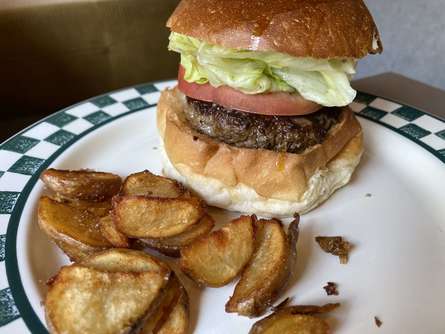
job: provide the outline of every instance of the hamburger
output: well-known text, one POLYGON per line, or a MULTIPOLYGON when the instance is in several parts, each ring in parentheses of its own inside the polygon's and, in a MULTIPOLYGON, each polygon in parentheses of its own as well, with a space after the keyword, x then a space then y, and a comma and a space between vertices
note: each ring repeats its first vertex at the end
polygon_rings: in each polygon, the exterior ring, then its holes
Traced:
POLYGON ((369 54, 381 53, 382 47, 378 31, 371 15, 362 0, 273 0, 182 0, 166 24, 171 30, 169 49, 179 53, 181 57, 177 87, 162 92, 156 117, 163 146, 165 174, 182 182, 206 199, 209 204, 230 210, 263 215, 284 217, 308 212, 330 197, 335 190, 347 184, 360 161, 363 150, 363 138, 361 126, 348 106, 355 98, 356 92, 350 84, 358 60, 369 54))

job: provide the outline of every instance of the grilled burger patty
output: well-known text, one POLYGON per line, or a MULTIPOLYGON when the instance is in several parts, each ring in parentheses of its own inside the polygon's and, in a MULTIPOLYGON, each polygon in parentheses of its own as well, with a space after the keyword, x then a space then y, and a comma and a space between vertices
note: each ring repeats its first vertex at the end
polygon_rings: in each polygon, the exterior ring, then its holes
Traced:
POLYGON ((230 145, 243 148, 264 149, 298 154, 303 152, 308 148, 323 142, 331 128, 340 121, 341 108, 324 108, 317 112, 303 116, 272 116, 249 113, 231 109, 209 102, 205 102, 187 97, 187 101, 191 108, 185 108, 185 116, 192 128, 201 133, 230 145))

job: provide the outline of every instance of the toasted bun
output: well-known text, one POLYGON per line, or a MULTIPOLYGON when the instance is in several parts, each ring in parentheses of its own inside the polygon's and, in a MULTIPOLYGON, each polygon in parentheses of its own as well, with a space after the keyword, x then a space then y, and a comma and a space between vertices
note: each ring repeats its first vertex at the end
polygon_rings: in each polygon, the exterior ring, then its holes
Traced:
POLYGON ((316 207, 329 197, 334 191, 348 182, 355 168, 358 164, 363 150, 361 127, 350 109, 343 108, 341 120, 329 133, 323 144, 316 145, 301 154, 281 153, 268 150, 238 148, 214 140, 191 129, 185 120, 183 110, 189 107, 183 94, 175 89, 162 92, 158 107, 158 128, 163 142, 165 153, 164 171, 167 175, 176 179, 190 187, 204 198, 209 204, 230 210, 260 214, 266 216, 290 216, 296 212, 304 213, 316 207))
POLYGON ((207 42, 229 48, 281 52, 297 57, 328 58, 361 58, 370 53, 379 53, 383 50, 377 28, 370 13, 362 0, 332 0, 328 1, 312 0, 276 0, 266 1, 244 0, 182 0, 166 24, 172 31, 194 37, 207 42))

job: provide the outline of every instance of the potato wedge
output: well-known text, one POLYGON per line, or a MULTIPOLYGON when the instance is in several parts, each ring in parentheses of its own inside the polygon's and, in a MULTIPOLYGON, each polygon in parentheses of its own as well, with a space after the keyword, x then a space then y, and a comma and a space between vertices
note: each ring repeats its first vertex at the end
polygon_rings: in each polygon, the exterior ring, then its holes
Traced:
POLYGON ((47 187, 63 198, 87 200, 92 201, 101 201, 105 199, 110 198, 119 192, 122 182, 121 178, 117 175, 109 173, 97 172, 84 170, 74 171, 51 169, 47 169, 42 173, 40 177, 47 187))
POLYGON ((102 252, 96 253, 84 259, 79 263, 80 265, 93 268, 97 270, 111 272, 156 272, 164 276, 168 276, 171 271, 169 267, 163 262, 148 254, 141 251, 126 249, 121 249, 113 248, 102 252))
POLYGON ((148 247, 154 249, 168 256, 176 257, 180 257, 180 249, 185 246, 190 244, 195 240, 209 234, 215 225, 214 221, 210 215, 204 215, 198 223, 192 226, 184 232, 178 235, 166 238, 150 239, 149 238, 143 239, 139 239, 148 247))
POLYGON ((294 243, 298 235, 298 220, 294 221, 289 228, 289 238, 286 234, 280 221, 273 219, 271 220, 260 220, 255 223, 255 251, 249 263, 243 272, 240 280, 237 284, 233 295, 226 304, 226 312, 234 312, 240 315, 252 317, 261 315, 275 300, 279 292, 285 286, 291 271, 291 266, 294 255, 295 244, 290 243, 294 243))
POLYGON ((334 310, 340 306, 340 303, 330 303, 322 306, 314 305, 300 305, 288 306, 281 309, 278 311, 286 312, 294 314, 305 314, 312 315, 328 313, 334 310))
POLYGON ((189 314, 188 297, 187 293, 176 276, 172 275, 166 288, 166 291, 162 297, 156 312, 150 317, 142 329, 141 334, 162 334, 160 333, 169 334, 186 334, 189 326, 189 314))
POLYGON ((323 306, 309 305, 300 305, 284 307, 270 315, 256 322, 248 334, 288 334, 301 333, 301 334, 310 333, 321 334, 330 333, 328 324, 324 321, 312 315, 327 313, 332 311, 341 305, 338 303, 333 304, 327 304, 323 306))
MULTIPOLYGON (((81 210, 85 210, 90 212, 96 216, 99 217, 103 217, 109 214, 112 208, 112 206, 111 199, 104 201, 96 202, 92 201, 74 200, 65 200, 57 199, 57 197, 56 196, 56 200, 60 202, 65 203, 81 210)), ((51 196, 49 197, 53 198, 55 197, 51 196)))
POLYGON ((277 312, 268 317, 261 320, 255 323, 249 332, 249 334, 327 334, 331 332, 328 324, 325 320, 309 315, 287 313, 285 312, 277 312))
POLYGON ((177 181, 161 176, 155 175, 148 171, 138 172, 127 177, 124 182, 121 190, 121 194, 124 195, 143 196, 165 198, 177 198, 185 193, 185 189, 177 181))
POLYGON ((153 313, 158 305, 159 299, 168 283, 170 275, 170 270, 159 262, 159 266, 152 257, 143 253, 129 250, 116 250, 112 249, 86 259, 80 264, 75 264, 62 268, 59 272, 49 283, 49 290, 45 302, 45 309, 47 322, 51 332, 55 334, 61 333, 68 334, 74 333, 119 334, 138 332, 153 313))
POLYGON ((71 262, 76 262, 80 261, 86 257, 97 252, 101 251, 103 249, 90 248, 83 245, 79 246, 72 242, 66 242, 52 238, 50 239, 62 250, 65 255, 67 255, 71 262))
POLYGON ((46 300, 47 320, 51 333, 98 333, 126 333, 143 319, 160 292, 163 286, 165 279, 157 273, 150 272, 138 273, 111 273, 98 271, 94 269, 74 265, 70 267, 64 267, 56 277, 50 288, 46 300))
POLYGON ((110 214, 103 217, 99 220, 99 228, 101 233, 106 240, 115 247, 124 248, 130 248, 130 243, 129 239, 116 228, 113 219, 110 214))
MULTIPOLYGON (((154 309, 143 326, 141 333, 146 334, 152 333, 179 334, 187 332, 189 322, 188 299, 187 293, 178 279, 172 271, 168 282, 156 301, 153 302, 154 309)), ((166 264, 148 254, 138 251, 126 249, 111 249, 90 256, 79 263, 80 265, 93 268, 100 271, 111 272, 156 272, 165 277, 168 277, 170 270, 166 264)))
POLYGON ((189 306, 188 297, 184 289, 180 296, 178 301, 173 309, 169 315, 166 321, 160 329, 155 333, 160 334, 184 334, 188 333, 189 325, 189 306))
POLYGON ((81 259, 86 255, 112 247, 111 244, 101 235, 98 225, 99 218, 87 210, 82 210, 64 203, 61 203, 44 196, 39 199, 38 214, 38 220, 40 228, 57 243, 57 244, 72 260, 77 261, 81 259))
POLYGON ((243 216, 231 222, 219 230, 213 232, 207 236, 200 238, 181 249, 181 254, 180 265, 182 270, 197 282, 207 286, 218 287, 226 285, 231 281, 240 273, 251 257, 254 249, 254 242, 253 219, 249 216, 243 216))
POLYGON ((172 274, 166 287, 164 293, 160 299, 159 306, 158 304, 157 309, 153 314, 147 321, 144 326, 141 332, 143 334, 149 334, 157 332, 163 325, 166 321, 176 304, 179 299, 181 292, 182 286, 175 274, 172 274))
POLYGON ((205 212, 201 201, 195 198, 179 198, 175 199, 159 198, 151 198, 140 196, 117 196, 113 198, 113 217, 117 229, 129 237, 140 238, 156 238, 169 237, 180 234, 200 221, 205 212))
POLYGON ((89 248, 85 247, 85 245, 78 246, 58 240, 52 239, 54 243, 58 246, 69 259, 72 262, 78 262, 96 252, 99 252, 108 248, 89 248))

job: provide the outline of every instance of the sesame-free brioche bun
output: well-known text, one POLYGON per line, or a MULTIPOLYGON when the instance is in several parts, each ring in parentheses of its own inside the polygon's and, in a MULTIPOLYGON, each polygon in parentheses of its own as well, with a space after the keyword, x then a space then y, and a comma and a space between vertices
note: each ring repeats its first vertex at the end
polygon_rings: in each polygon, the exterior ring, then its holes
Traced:
POLYGON ((184 108, 192 108, 187 103, 184 95, 177 89, 163 91, 157 108, 157 125, 163 143, 164 155, 164 174, 180 181, 203 197, 206 202, 212 205, 234 211, 258 214, 264 216, 286 217, 291 216, 296 212, 303 214, 316 207, 328 198, 337 189, 348 183, 354 170, 360 161, 363 149, 363 144, 361 127, 351 110, 347 107, 342 108, 340 122, 331 129, 323 143, 313 146, 301 154, 284 153, 261 149, 250 149, 231 146, 194 131, 187 123, 184 113, 184 108))
POLYGON ((229 48, 281 52, 296 57, 329 58, 361 58, 370 53, 382 53, 382 46, 377 28, 371 15, 362 0, 261 0, 182 0, 166 24, 172 31, 190 36, 209 43, 229 48))

